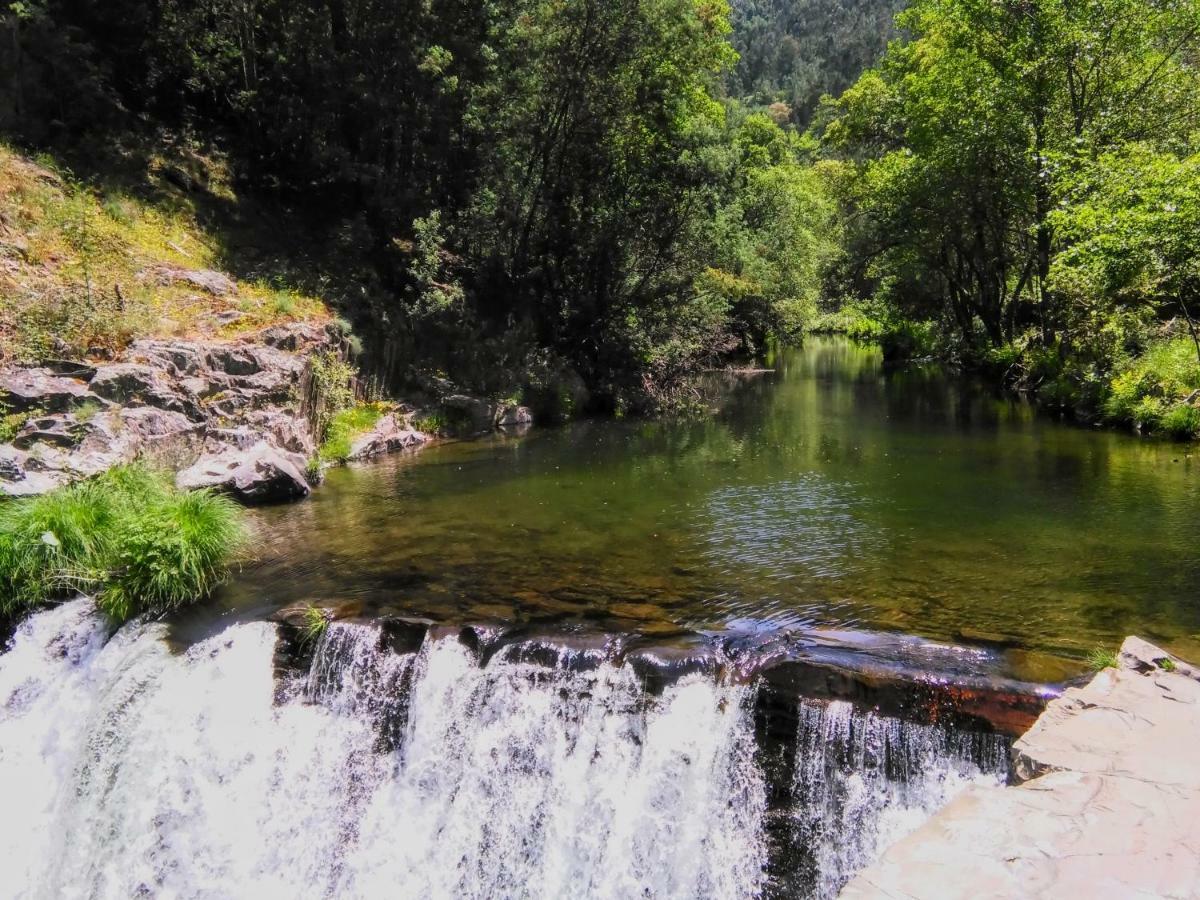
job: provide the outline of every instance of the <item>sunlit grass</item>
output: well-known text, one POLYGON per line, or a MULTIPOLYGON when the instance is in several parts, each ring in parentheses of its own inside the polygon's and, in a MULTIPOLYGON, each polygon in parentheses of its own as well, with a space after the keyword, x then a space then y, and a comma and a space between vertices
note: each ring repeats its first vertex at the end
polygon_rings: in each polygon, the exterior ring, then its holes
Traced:
POLYGON ((43 496, 0 503, 0 613, 8 615, 78 592, 93 593, 99 606, 116 622, 144 613, 160 614, 207 597, 223 578, 246 539, 241 510, 232 500, 206 492, 183 493, 176 490, 166 476, 138 467, 126 467, 43 496))

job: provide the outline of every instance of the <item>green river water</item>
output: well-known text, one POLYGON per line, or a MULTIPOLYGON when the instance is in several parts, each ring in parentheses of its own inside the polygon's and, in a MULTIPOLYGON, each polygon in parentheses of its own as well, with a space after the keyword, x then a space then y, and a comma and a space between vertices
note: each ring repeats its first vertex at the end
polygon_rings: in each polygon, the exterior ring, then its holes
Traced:
POLYGON ((688 421, 597 421, 436 447, 334 472, 307 503, 257 512, 258 555, 222 593, 218 608, 249 613, 300 602, 397 612, 451 622, 573 623, 667 637, 685 630, 814 629, 907 633, 943 642, 999 648, 1014 676, 1053 681, 1080 672, 1085 653, 1135 632, 1190 658, 1200 658, 1200 458, 1194 448, 1053 422, 1026 405, 946 376, 933 366, 885 367, 878 350, 835 338, 817 338, 768 360, 774 373, 728 377, 719 411, 688 421))

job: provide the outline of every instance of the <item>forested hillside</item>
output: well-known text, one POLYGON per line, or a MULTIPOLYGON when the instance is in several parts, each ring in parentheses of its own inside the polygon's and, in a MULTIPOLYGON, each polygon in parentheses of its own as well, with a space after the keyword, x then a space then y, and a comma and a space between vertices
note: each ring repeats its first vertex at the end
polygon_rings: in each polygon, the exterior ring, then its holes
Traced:
POLYGON ((20 144, 62 152, 84 173, 130 134, 181 137, 228 160, 237 193, 294 210, 292 244, 317 261, 329 293, 389 359, 446 369, 489 390, 512 390, 505 380, 578 373, 600 406, 657 404, 667 400, 683 374, 732 350, 759 348, 769 334, 796 333, 815 304, 818 266, 830 211, 800 156, 797 139, 766 119, 721 104, 722 79, 734 62, 727 5, 711 0, 587 0, 577 3, 373 2, 369 0, 216 0, 212 3, 32 0, 8 7, 0 81, 6 84, 0 126, 20 144))
POLYGON ((906 0, 734 0, 732 42, 740 57, 729 78, 730 93, 750 104, 763 105, 778 104, 773 113, 803 127, 808 124, 823 95, 839 95, 882 56, 890 39, 897 35, 894 17, 906 4, 906 0))

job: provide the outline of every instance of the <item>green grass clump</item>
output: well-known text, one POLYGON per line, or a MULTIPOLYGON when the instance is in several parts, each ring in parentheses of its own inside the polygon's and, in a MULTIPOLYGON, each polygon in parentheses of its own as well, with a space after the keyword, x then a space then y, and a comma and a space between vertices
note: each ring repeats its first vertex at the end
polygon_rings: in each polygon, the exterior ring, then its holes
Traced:
POLYGON ((326 631, 329 625, 330 617, 326 611, 311 604, 305 610, 300 639, 302 645, 307 646, 314 645, 326 631))
POLYGON ((166 477, 139 467, 126 467, 40 497, 7 501, 0 505, 0 614, 11 615, 75 592, 94 592, 98 606, 117 623, 144 613, 158 615, 207 597, 223 578, 245 538, 239 507, 232 500, 206 492, 180 493, 166 477))
POLYGON ((343 461, 349 456, 354 439, 373 428, 386 411, 386 407, 380 404, 361 404, 336 412, 331 418, 326 430, 326 436, 318 454, 322 461, 333 462, 343 461))
POLYGON ((1087 660, 1089 665, 1093 670, 1098 672, 1108 668, 1119 668, 1119 661, 1116 653, 1112 651, 1101 648, 1096 648, 1089 653, 1087 660))

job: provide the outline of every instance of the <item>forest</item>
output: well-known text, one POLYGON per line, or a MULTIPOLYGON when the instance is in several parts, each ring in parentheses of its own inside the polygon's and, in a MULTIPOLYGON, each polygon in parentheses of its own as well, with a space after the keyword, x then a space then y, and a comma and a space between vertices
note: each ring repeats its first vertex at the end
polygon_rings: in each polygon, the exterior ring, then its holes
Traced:
POLYGON ((154 0, 22 0, 5 7, 0 130, 18 147, 51 151, 85 178, 101 179, 164 143, 195 148, 227 165, 238 194, 284 212, 287 228, 273 230, 296 282, 337 306, 367 340, 368 357, 399 378, 419 363, 491 392, 576 378, 598 411, 653 410, 672 405, 692 372, 813 330, 843 330, 883 341, 891 357, 938 356, 1036 395, 1044 405, 1081 417, 1187 436, 1200 432, 1200 267, 1199 2, 1143 4, 1127 0, 924 0, 851 4, 838 0, 617 0, 381 3, 370 0, 154 0))

